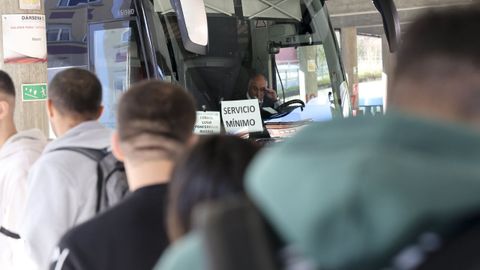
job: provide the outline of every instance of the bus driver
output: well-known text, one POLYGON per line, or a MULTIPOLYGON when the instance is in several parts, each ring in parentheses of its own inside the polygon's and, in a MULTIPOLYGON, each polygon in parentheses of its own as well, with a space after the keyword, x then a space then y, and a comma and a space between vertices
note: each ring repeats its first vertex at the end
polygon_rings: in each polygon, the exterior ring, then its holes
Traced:
POLYGON ((259 100, 260 107, 266 107, 277 108, 280 104, 276 91, 274 89, 268 88, 268 82, 263 74, 258 73, 253 75, 250 79, 248 83, 248 89, 246 95, 248 99, 253 99, 255 98, 259 100))

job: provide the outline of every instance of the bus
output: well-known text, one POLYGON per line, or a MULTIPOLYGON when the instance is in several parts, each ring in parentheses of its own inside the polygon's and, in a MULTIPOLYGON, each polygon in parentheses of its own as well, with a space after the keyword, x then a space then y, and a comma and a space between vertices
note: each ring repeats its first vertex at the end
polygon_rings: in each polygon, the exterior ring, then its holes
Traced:
MULTIPOLYGON (((104 88, 103 99, 105 111, 100 120, 105 126, 114 127, 116 107, 120 96, 131 84, 145 79, 156 78, 180 84, 194 96, 199 110, 210 111, 220 111, 222 101, 246 99, 248 81, 252 74, 262 74, 284 103, 298 107, 301 103, 314 104, 312 111, 305 108, 306 114, 294 120, 321 120, 325 118, 346 117, 351 113, 348 88, 339 48, 324 0, 74 0, 45 0, 47 27, 48 68, 50 78, 63 69, 74 67, 86 68, 97 74, 104 88)), ((388 1, 373 1, 381 4, 388 1)))

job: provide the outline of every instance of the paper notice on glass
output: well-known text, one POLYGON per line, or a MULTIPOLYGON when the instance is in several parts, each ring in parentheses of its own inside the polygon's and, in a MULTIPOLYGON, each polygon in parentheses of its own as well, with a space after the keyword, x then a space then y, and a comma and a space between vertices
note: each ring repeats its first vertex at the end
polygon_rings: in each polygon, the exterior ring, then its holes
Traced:
POLYGON ((221 133, 221 121, 220 112, 212 111, 208 111, 204 112, 202 111, 198 111, 197 114, 197 118, 196 123, 194 129, 194 133, 198 135, 202 135, 219 134, 221 133))
POLYGON ((41 0, 19 0, 20 4, 20 9, 25 10, 40 10, 41 8, 41 0))
POLYGON ((250 100, 227 101, 221 101, 222 113, 222 117, 226 132, 230 134, 239 134, 244 133, 259 132, 263 131, 263 124, 260 111, 258 99, 248 99, 250 100))
POLYGON ((316 62, 315 60, 308 60, 307 62, 307 66, 308 72, 316 72, 317 69, 316 62))
POLYGON ((2 15, 3 43, 4 63, 30 63, 47 62, 47 57, 46 32, 45 15, 27 14, 17 14, 13 15, 2 15))

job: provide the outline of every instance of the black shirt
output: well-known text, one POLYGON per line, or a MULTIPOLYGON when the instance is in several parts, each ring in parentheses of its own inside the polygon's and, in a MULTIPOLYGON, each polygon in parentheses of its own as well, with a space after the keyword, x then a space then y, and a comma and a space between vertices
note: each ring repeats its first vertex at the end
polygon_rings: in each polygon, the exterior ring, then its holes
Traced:
POLYGON ((166 211, 167 184, 144 187, 135 191, 118 205, 95 218, 71 230, 62 238, 54 256, 55 261, 50 268, 68 270, 72 269, 97 270, 123 270, 151 270, 168 244, 165 219, 166 211))

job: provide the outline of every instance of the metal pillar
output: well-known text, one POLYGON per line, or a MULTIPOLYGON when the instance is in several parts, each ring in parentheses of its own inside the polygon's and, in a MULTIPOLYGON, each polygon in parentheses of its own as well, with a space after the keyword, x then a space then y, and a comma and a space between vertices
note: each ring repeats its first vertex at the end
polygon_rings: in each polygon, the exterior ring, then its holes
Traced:
POLYGON ((316 64, 317 54, 317 46, 307 46, 305 47, 301 47, 298 49, 299 53, 300 65, 300 71, 303 72, 305 80, 305 98, 304 100, 308 101, 318 96, 317 70, 316 64))
POLYGON ((382 37, 382 54, 383 68, 382 79, 386 84, 386 91, 384 94, 384 98, 383 102, 384 106, 384 111, 388 110, 387 109, 388 103, 388 91, 390 88, 393 77, 393 70, 395 63, 395 54, 390 53, 388 42, 384 34, 382 37))
POLYGON ((358 109, 359 100, 358 99, 358 88, 359 84, 358 73, 358 67, 357 44, 357 29, 354 27, 341 28, 341 43, 342 57, 344 65, 348 80, 348 84, 351 100, 353 115, 355 116, 358 109))

